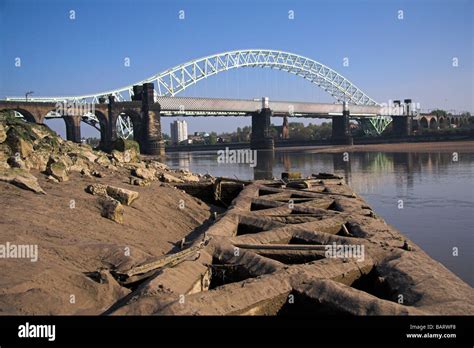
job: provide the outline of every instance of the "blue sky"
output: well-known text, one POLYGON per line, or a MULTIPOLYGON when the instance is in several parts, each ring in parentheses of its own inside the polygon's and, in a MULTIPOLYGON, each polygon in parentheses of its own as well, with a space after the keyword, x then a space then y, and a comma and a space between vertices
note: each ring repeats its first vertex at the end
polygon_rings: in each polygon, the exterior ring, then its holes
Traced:
MULTIPOLYGON (((104 1, 80 0, 0 0, 0 97, 23 94, 30 89, 36 96, 88 94, 125 86, 192 59, 227 50, 250 48, 280 49, 306 56, 329 66, 345 76, 378 102, 407 98, 419 102, 423 108, 439 108, 473 111, 474 2, 469 0, 396 0, 268 1, 221 1, 199 0, 186 1, 116 0, 104 1), (343 57, 349 57, 349 67, 343 67, 343 57), (453 56, 458 58, 459 67, 452 67, 453 56), (185 20, 178 19, 180 9, 185 11, 185 20), (70 9, 75 11, 76 20, 69 19, 70 9), (125 56, 130 58, 130 67, 124 67, 125 56), (16 57, 21 57, 21 67, 15 67, 16 57), (294 11, 294 20, 287 18, 290 10, 294 11), (403 20, 398 19, 398 10, 403 10, 403 20)), ((302 79, 283 72, 258 69, 239 69, 214 76, 186 90, 184 96, 198 96, 246 98, 269 97, 274 100, 301 100, 328 102, 333 100, 324 91, 302 79)), ((225 131, 250 123, 250 119, 198 118, 188 120, 190 131, 208 130, 225 131)), ((169 132, 169 118, 163 121, 163 131, 169 132)), ((83 134, 95 134, 84 124, 83 134)), ((62 121, 53 122, 55 128, 64 128, 62 121)))

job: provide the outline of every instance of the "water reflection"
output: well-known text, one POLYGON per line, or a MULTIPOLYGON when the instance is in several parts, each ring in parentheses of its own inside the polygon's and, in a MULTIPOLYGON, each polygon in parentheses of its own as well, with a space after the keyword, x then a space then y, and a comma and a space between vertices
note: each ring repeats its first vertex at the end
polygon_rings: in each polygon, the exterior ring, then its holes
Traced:
POLYGON ((264 180, 273 178, 274 152, 266 150, 257 150, 257 164, 254 168, 254 180, 264 180))

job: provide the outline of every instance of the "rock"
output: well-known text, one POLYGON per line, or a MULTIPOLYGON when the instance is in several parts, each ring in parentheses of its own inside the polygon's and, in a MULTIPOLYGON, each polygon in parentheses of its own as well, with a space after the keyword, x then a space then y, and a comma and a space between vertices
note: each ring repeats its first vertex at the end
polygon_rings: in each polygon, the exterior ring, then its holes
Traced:
POLYGON ((131 170, 131 174, 136 177, 150 181, 156 180, 155 171, 156 170, 152 169, 140 168, 136 168, 131 170))
POLYGON ((34 152, 29 155, 27 159, 25 159, 25 163, 28 169, 36 169, 42 172, 46 171, 47 167, 48 159, 49 161, 50 153, 48 152, 38 151, 34 150, 34 152))
POLYGON ((184 183, 184 181, 170 174, 166 173, 161 173, 160 178, 161 181, 167 183, 184 183))
POLYGON ((0 181, 7 182, 12 184, 23 189, 31 190, 36 193, 40 193, 45 194, 44 190, 40 186, 38 183, 37 178, 30 173, 25 170, 21 169, 12 169, 8 170, 3 170, 0 174, 0 181))
POLYGON ((199 182, 200 180, 198 176, 193 174, 189 172, 182 176, 182 178, 184 181, 191 182, 199 182))
POLYGON ((69 180, 67 167, 65 163, 64 162, 59 160, 56 160, 53 158, 51 156, 47 166, 46 173, 46 174, 50 175, 54 177, 60 182, 66 181, 69 180))
POLYGON ((19 153, 18 156, 12 156, 8 158, 7 163, 13 168, 27 169, 25 162, 20 158, 19 153))
POLYGON ((5 127, 3 124, 0 124, 0 143, 2 143, 7 139, 7 135, 5 127))
POLYGON ((48 136, 55 136, 54 132, 48 127, 45 125, 35 124, 31 126, 31 131, 35 136, 38 140, 40 140, 48 136))
POLYGON ((139 196, 138 192, 112 186, 107 186, 106 191, 107 194, 121 203, 126 205, 128 206, 132 204, 139 196))
POLYGON ((115 222, 122 224, 123 222, 123 217, 124 209, 121 203, 118 201, 110 197, 107 196, 100 199, 100 203, 102 207, 101 216, 105 217, 115 222))
POLYGON ((102 184, 96 183, 98 184, 92 184, 87 186, 85 190, 87 192, 92 194, 93 195, 103 196, 103 197, 107 196, 107 186, 102 184))
POLYGON ((169 167, 165 164, 160 162, 154 161, 153 161, 147 164, 148 169, 149 168, 153 168, 162 171, 169 170, 169 167))
POLYGON ((91 173, 89 169, 85 168, 81 170, 80 173, 82 176, 87 177, 91 177, 91 173))
POLYGON ((7 137, 6 141, 14 154, 18 153, 21 158, 25 158, 33 152, 33 146, 29 139, 29 137, 20 130, 16 128, 11 127, 7 133, 7 137))
POLYGON ((129 140, 121 138, 119 138, 114 142, 113 147, 114 149, 120 151, 120 152, 124 152, 128 150, 132 150, 137 153, 139 154, 140 152, 140 148, 138 142, 137 142, 133 140, 129 140))
POLYGON ((131 176, 132 177, 129 177, 131 186, 132 185, 134 185, 142 187, 148 186, 152 183, 150 181, 131 176))
POLYGON ((73 158, 72 156, 73 163, 69 168, 70 171, 74 171, 81 172, 85 170, 89 170, 89 163, 90 163, 85 157, 79 156, 74 156, 73 158))
POLYGON ((102 178, 105 176, 103 173, 96 170, 93 170, 91 173, 91 175, 95 177, 102 178))
POLYGON ((113 159, 119 163, 125 163, 136 162, 138 159, 138 154, 132 149, 128 149, 130 150, 126 150, 123 152, 117 150, 113 150, 111 154, 113 159))
POLYGON ((94 162, 102 166, 110 165, 111 163, 109 159, 106 155, 100 154, 94 162))
POLYGON ((54 177, 50 175, 50 176, 47 177, 47 181, 48 180, 55 183, 59 183, 59 180, 54 177))

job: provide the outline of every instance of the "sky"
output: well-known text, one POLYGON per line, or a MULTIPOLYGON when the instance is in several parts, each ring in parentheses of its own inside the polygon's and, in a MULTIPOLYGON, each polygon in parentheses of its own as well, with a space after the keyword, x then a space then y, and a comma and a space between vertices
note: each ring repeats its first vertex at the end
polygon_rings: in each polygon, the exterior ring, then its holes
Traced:
MULTIPOLYGON (((381 103, 396 99, 410 98, 424 109, 438 108, 473 112, 474 0, 326 0, 322 1, 252 0, 229 1, 193 0, 154 1, 148 0, 0 0, 0 98, 7 96, 23 96, 26 91, 34 91, 34 96, 79 95, 100 92, 129 85, 172 67, 197 58, 229 50, 255 48, 277 49, 299 54, 327 65, 354 83, 373 99, 381 103), (344 66, 344 58, 348 58, 349 66, 344 66), (130 62, 130 67, 124 64, 126 57, 130 62)), ((303 79, 284 72, 257 68, 244 68, 221 73, 190 87, 179 95, 188 96, 238 98, 258 98, 266 96, 273 100, 332 102, 333 98, 315 85, 303 79)), ((189 131, 233 131, 237 126, 250 125, 250 118, 201 118, 187 119, 189 131)), ((47 121, 59 134, 64 134, 65 128, 63 120, 47 121)), ((81 129, 84 136, 97 136, 98 132, 84 123, 81 129)), ((162 131, 169 133, 170 117, 162 122, 162 131)))

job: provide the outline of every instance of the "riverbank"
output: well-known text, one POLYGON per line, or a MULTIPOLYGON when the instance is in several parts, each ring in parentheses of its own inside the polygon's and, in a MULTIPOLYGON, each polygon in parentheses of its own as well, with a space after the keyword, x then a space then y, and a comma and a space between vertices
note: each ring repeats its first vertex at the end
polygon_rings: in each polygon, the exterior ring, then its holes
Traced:
POLYGON ((9 250, 1 258, 0 314, 33 314, 196 315, 315 314, 390 315, 413 314, 474 314, 474 290, 439 263, 430 258, 421 248, 390 226, 343 182, 343 178, 329 175, 284 183, 280 181, 247 181, 218 178, 172 169, 157 161, 139 155, 133 143, 122 142, 111 154, 95 151, 86 145, 67 142, 57 137, 46 127, 12 120, 0 124, 0 218, 2 229, 0 244, 9 250), (12 247, 37 246, 37 255, 13 253, 12 247))
MULTIPOLYGON (((460 135, 445 134, 441 133, 426 136, 420 135, 403 138, 389 137, 384 138, 380 137, 368 138, 354 138, 354 146, 396 146, 400 144, 411 144, 414 149, 419 145, 421 149, 429 144, 466 143, 474 142, 474 138, 472 134, 468 133, 460 135)), ((222 143, 202 145, 201 144, 183 145, 170 145, 166 146, 166 152, 185 152, 208 151, 218 151, 226 148, 233 149, 243 149, 251 147, 249 142, 241 142, 239 143, 222 143)), ((281 150, 293 149, 320 148, 331 148, 337 146, 332 144, 330 140, 318 141, 301 141, 290 139, 288 140, 276 140, 274 146, 276 151, 281 150)))
POLYGON ((352 152, 362 151, 369 152, 456 152, 460 153, 465 152, 471 152, 474 148, 474 140, 464 140, 462 141, 434 142, 399 143, 381 144, 353 145, 351 146, 323 146, 316 148, 309 146, 295 147, 277 148, 276 151, 285 151, 302 150, 311 153, 329 153, 352 152))

